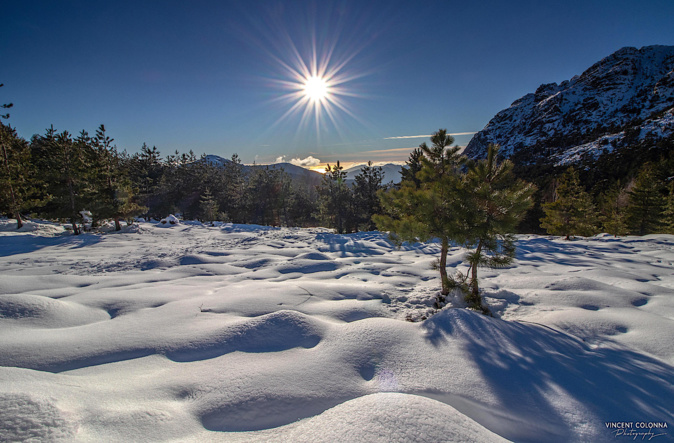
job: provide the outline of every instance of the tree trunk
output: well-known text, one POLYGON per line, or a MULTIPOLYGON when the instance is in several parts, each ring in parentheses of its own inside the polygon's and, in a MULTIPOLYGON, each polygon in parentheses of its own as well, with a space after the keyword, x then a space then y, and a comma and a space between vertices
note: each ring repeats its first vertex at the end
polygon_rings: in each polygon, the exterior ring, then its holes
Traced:
POLYGON ((119 216, 115 216, 114 219, 115 225, 115 229, 116 231, 120 231, 121 229, 120 221, 119 220, 119 216))
POLYGON ((478 264, 481 253, 482 245, 481 239, 478 243, 475 253, 476 261, 472 264, 471 271, 471 281, 470 283, 472 296, 476 301, 479 300, 478 271, 477 273, 478 264))
POLYGON ((16 210, 15 215, 17 222, 17 229, 21 229, 23 227, 23 223, 20 212, 16 210))
POLYGON ((449 247, 449 243, 447 238, 443 236, 442 240, 440 261, 439 268, 441 279, 442 291, 441 289, 442 300, 439 300, 444 302, 444 298, 449 294, 449 281, 446 268, 447 260, 447 256, 449 247))
POLYGON ((80 233, 79 229, 76 222, 77 219, 75 201, 75 195, 73 187, 72 179, 70 177, 68 180, 71 208, 71 222, 73 229, 73 235, 79 235, 80 233))
POLYGON ((71 223, 73 230, 73 234, 75 235, 79 235, 80 233, 79 229, 77 225, 76 219, 75 217, 71 217, 71 223))

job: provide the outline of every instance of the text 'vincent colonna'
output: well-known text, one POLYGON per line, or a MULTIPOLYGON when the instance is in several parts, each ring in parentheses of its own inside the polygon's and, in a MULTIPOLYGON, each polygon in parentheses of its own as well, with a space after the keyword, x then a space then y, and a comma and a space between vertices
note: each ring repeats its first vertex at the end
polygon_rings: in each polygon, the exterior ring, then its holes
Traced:
POLYGON ((668 427, 667 422, 605 422, 606 428, 613 429, 667 429, 668 427))

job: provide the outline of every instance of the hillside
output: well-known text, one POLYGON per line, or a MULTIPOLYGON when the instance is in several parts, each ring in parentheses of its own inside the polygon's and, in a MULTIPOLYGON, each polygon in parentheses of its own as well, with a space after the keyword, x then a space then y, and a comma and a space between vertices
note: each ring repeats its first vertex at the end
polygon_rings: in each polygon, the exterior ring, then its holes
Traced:
MULTIPOLYGON (((276 163, 278 164, 262 165, 243 165, 243 170, 248 174, 256 168, 282 169, 294 180, 298 183, 302 183, 308 186, 312 187, 320 184, 322 180, 322 175, 321 173, 288 163, 276 163)), ((214 166, 221 167, 231 162, 232 161, 216 155, 208 155, 203 160, 214 166)))
POLYGON ((560 83, 543 84, 535 91, 517 100, 508 108, 499 112, 470 142, 464 152, 471 158, 485 158, 488 143, 500 144, 504 156, 518 158, 520 162, 543 162, 556 165, 566 165, 580 161, 585 156, 596 157, 603 153, 674 138, 674 46, 648 46, 641 48, 625 47, 595 64, 580 75, 560 83))

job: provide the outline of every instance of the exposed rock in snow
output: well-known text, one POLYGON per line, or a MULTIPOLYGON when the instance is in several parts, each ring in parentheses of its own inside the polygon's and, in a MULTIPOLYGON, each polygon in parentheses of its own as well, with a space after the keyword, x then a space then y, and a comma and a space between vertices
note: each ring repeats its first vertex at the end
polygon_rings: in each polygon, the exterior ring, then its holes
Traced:
POLYGON ((175 225, 180 223, 179 219, 175 216, 172 214, 167 217, 161 220, 160 223, 162 225, 175 225))

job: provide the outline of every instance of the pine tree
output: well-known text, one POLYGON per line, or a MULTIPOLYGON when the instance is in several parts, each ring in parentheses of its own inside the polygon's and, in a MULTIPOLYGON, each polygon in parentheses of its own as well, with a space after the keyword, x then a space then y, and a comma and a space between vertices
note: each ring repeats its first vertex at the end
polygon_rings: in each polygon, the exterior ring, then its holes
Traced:
POLYGON ((206 188, 200 199, 200 215, 202 220, 211 222, 219 220, 221 216, 218 205, 214 198, 213 194, 211 193, 209 188, 206 188))
POLYGON ((149 215, 156 218, 163 215, 157 210, 159 185, 162 177, 164 168, 161 159, 160 153, 154 145, 151 149, 143 142, 140 152, 133 155, 128 161, 127 173, 131 182, 137 189, 136 198, 140 205, 146 207, 149 215))
POLYGON ((321 198, 320 203, 320 212, 323 220, 328 226, 336 229, 339 234, 351 231, 353 226, 352 207, 352 193, 346 185, 346 174, 338 161, 333 167, 328 164, 325 171, 322 182, 318 189, 318 192, 321 198))
POLYGON ((669 191, 663 216, 664 232, 670 234, 674 234, 674 181, 670 181, 669 191))
POLYGON ((232 155, 231 162, 226 163, 223 167, 223 175, 226 188, 223 193, 224 199, 224 205, 221 204, 221 208, 223 208, 231 221, 237 223, 243 223, 247 221, 246 204, 246 175, 239 157, 236 153, 232 155))
POLYGON ((113 219, 117 231, 121 230, 120 219, 125 219, 129 224, 133 217, 147 211, 147 207, 139 205, 134 199, 134 188, 127 173, 124 169, 122 159, 116 147, 111 143, 115 140, 108 136, 102 123, 97 130, 94 139, 89 139, 84 130, 76 142, 82 144, 82 149, 88 149, 91 158, 89 162, 90 176, 94 187, 90 201, 91 210, 98 218, 113 219))
POLYGON ((315 225, 316 222, 315 215, 318 209, 316 202, 316 198, 311 195, 304 187, 298 186, 294 186, 290 198, 288 212, 289 217, 287 222, 289 226, 304 226, 315 225))
POLYGON ((596 210, 591 197, 582 187, 577 171, 572 166, 560 178, 556 191, 556 200, 542 205, 545 216, 541 220, 541 225, 549 234, 565 236, 567 240, 576 235, 585 236, 590 236, 596 233, 598 221, 596 215, 596 210))
POLYGON ((0 122, 0 165, 0 212, 6 212, 17 220, 17 230, 23 226, 22 212, 35 203, 31 198, 34 191, 34 182, 35 176, 30 156, 30 151, 28 143, 17 135, 15 129, 0 122))
POLYGON ((200 197, 204 187, 206 163, 197 160, 196 155, 191 150, 187 153, 181 153, 177 151, 173 154, 167 155, 165 162, 164 171, 159 184, 157 211, 164 214, 170 213, 181 214, 184 219, 194 219, 198 216, 200 197))
POLYGON ((628 195, 625 189, 621 188, 618 182, 599 196, 599 205, 601 213, 601 219, 604 230, 608 233, 617 237, 627 234, 628 230, 626 220, 626 208, 628 201, 628 195))
POLYGON ((371 160, 366 166, 362 167, 360 172, 355 178, 355 183, 353 186, 355 213, 356 222, 359 229, 371 231, 376 229, 376 225, 372 220, 373 215, 381 212, 381 204, 378 195, 379 190, 383 189, 382 183, 384 178, 382 167, 373 167, 371 160))
POLYGON ((413 183, 416 188, 420 187, 421 182, 417 175, 421 170, 423 165, 422 160, 424 155, 421 148, 417 148, 412 151, 409 158, 401 169, 401 181, 403 182, 407 181, 413 183))
POLYGON ((662 227, 662 215, 665 209, 665 200, 662 194, 663 184, 657 174, 653 165, 648 163, 642 167, 634 181, 634 185, 632 189, 629 193, 629 204, 627 208, 627 222, 631 233, 641 235, 659 232, 662 227))
MULTIPOLYGON (((17 222, 17 230, 24 226, 21 213, 32 203, 29 198, 33 190, 31 184, 33 176, 33 169, 30 160, 30 150, 26 141, 19 137, 14 129, 0 122, 0 151, 2 166, 0 170, 0 213, 6 208, 9 215, 14 217, 17 222)), ((13 107, 12 103, 1 105, 2 109, 9 109, 13 107)), ((9 119, 10 113, 0 115, 0 119, 9 119)), ((0 83, 0 87, 5 86, 0 83)))
POLYGON ((515 180, 512 161, 497 162, 498 145, 489 144, 487 158, 470 164, 461 188, 466 206, 464 210, 465 220, 465 246, 473 248, 467 257, 469 265, 469 292, 466 299, 472 307, 487 313, 489 309, 482 304, 478 282, 478 267, 502 268, 511 264, 515 253, 515 238, 513 234, 518 224, 533 204, 534 186, 521 180, 515 180))
POLYGON ((282 169, 278 169, 272 168, 268 167, 256 167, 250 178, 246 194, 248 198, 248 212, 252 217, 252 222, 264 225, 277 225, 281 223, 282 214, 287 203, 289 188, 286 183, 290 180, 282 169))
POLYGON ((78 144, 74 142, 70 134, 66 131, 57 134, 52 125, 46 132, 44 136, 35 138, 31 146, 31 155, 38 169, 38 173, 44 180, 45 184, 44 195, 45 205, 42 209, 46 216, 53 218, 68 219, 72 226, 73 233, 77 236, 80 232, 78 224, 81 218, 79 211, 84 209, 84 201, 83 196, 86 192, 87 182, 86 173, 87 169, 85 157, 78 144))
POLYGON ((463 201, 459 190, 461 185, 460 168, 461 163, 458 154, 458 147, 449 148, 454 140, 443 128, 431 136, 432 147, 428 147, 424 142, 419 149, 423 154, 421 158, 422 168, 413 176, 419 179, 419 187, 414 180, 403 180, 400 189, 393 189, 380 193, 384 214, 373 216, 374 220, 380 230, 390 231, 389 235, 395 243, 400 244, 405 241, 426 241, 437 237, 441 242, 441 251, 437 266, 440 273, 441 283, 441 291, 437 298, 436 305, 443 306, 446 297, 454 286, 447 274, 446 264, 450 243, 454 241, 462 244, 465 239, 462 218, 463 201))

